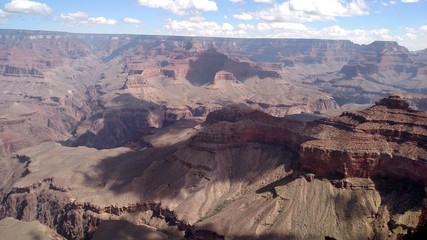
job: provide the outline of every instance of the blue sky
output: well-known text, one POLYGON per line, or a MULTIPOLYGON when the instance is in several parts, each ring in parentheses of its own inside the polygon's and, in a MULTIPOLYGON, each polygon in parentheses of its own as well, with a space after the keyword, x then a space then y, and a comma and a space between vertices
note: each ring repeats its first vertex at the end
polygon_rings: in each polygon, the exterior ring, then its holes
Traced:
POLYGON ((268 0, 119 0, 0 0, 0 28, 11 29, 51 30, 58 31, 90 33, 117 33, 204 36, 235 37, 301 38, 342 39, 348 39, 359 44, 366 44, 376 40, 388 40, 395 41, 411 50, 418 50, 427 48, 427 0, 268 0))

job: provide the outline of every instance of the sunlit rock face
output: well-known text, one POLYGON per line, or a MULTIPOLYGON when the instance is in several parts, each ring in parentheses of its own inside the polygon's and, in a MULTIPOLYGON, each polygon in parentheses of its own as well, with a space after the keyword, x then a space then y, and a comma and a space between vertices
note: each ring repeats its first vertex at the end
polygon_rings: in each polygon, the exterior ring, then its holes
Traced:
POLYGON ((321 121, 331 133, 332 137, 323 137, 318 140, 308 141, 301 146, 300 154, 302 166, 322 175, 336 174, 346 177, 372 177, 391 176, 398 179, 408 179, 416 182, 427 183, 426 166, 427 154, 426 150, 427 138, 426 126, 427 122, 427 114, 423 112, 410 109, 409 104, 398 96, 392 95, 381 100, 374 106, 363 111, 352 113, 347 112, 338 117, 321 121))

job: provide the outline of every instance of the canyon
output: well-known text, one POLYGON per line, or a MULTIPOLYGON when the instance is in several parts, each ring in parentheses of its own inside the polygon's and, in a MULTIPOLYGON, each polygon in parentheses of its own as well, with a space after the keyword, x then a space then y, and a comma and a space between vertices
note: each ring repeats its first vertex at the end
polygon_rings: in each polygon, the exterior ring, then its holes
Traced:
POLYGON ((427 181, 427 51, 411 52, 394 42, 376 42, 363 46, 344 40, 290 39, 252 39, 89 34, 15 30, 0 30, 0 200, 0 232, 18 238, 7 228, 23 228, 27 237, 36 236, 42 239, 103 239, 107 236, 118 239, 243 239, 412 239, 427 230, 427 200, 425 188, 427 181))
POLYGON ((111 227, 127 226, 129 236, 135 231, 162 239, 281 239, 289 237, 318 239, 328 237, 338 239, 399 238, 423 228, 426 220, 425 190, 427 165, 426 159, 427 113, 410 109, 405 101, 396 96, 389 96, 366 110, 343 114, 334 118, 305 121, 275 117, 243 105, 235 105, 212 112, 201 125, 187 124, 181 126, 181 130, 167 137, 155 133, 145 142, 153 142, 152 147, 135 151, 125 147, 101 150, 85 147, 67 147, 53 141, 21 150, 1 167, 6 171, 14 173, 2 190, 6 194, 0 213, 1 218, 9 216, 26 221, 37 220, 55 230, 67 239, 96 239, 111 227), (400 125, 390 134, 390 125, 400 125), (393 114, 394 120, 390 121, 387 114, 393 114))
POLYGON ((231 104, 242 103, 275 116, 282 116, 301 113, 318 113, 330 116, 345 110, 358 109, 359 105, 372 104, 391 92, 398 93, 411 103, 412 108, 426 109, 426 73, 425 52, 412 53, 395 42, 374 42, 368 45, 358 45, 349 41, 304 39, 237 39, 190 37, 87 34, 16 30, 0 30, 0 65, 2 94, 0 99, 1 121, 0 153, 4 155, 48 140, 67 141, 73 146, 88 146, 100 149, 122 146, 141 136, 150 128, 159 128, 181 119, 203 119, 210 112, 231 104))

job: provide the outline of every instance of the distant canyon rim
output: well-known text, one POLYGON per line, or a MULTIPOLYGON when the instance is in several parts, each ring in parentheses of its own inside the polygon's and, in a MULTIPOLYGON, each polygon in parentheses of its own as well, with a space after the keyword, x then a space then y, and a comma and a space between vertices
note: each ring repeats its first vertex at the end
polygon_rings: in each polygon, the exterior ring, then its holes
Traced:
POLYGON ((378 41, 363 46, 347 40, 293 39, 257 39, 89 34, 19 30, 0 30, 0 234, 10 239, 330 239, 416 239, 427 232, 427 61, 427 50, 412 52, 394 42, 378 41))

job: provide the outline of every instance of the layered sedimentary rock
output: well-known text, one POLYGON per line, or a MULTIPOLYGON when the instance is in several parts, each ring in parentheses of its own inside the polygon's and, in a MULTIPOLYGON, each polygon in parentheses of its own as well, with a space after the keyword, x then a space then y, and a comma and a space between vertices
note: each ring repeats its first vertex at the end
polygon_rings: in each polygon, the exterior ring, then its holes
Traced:
POLYGON ((399 45, 395 42, 389 42, 377 41, 367 45, 363 45, 339 71, 338 74, 334 73, 327 73, 311 76, 310 79, 314 81, 313 83, 319 86, 325 91, 335 97, 340 104, 352 102, 361 103, 372 103, 391 92, 398 92, 425 93, 426 85, 424 80, 426 76, 424 59, 418 55, 411 54, 407 49, 399 45))
POLYGON ((289 237, 351 239, 356 238, 394 238, 415 230, 422 222, 422 200, 425 196, 423 179, 426 167, 422 159, 425 153, 425 113, 409 109, 408 104, 395 95, 378 102, 376 106, 360 112, 346 113, 339 117, 312 122, 277 118, 244 106, 233 106, 210 113, 204 126, 190 127, 171 135, 162 134, 146 140, 154 142, 154 147, 141 151, 131 151, 125 148, 99 151, 83 147, 69 148, 51 143, 20 151, 20 155, 1 164, 16 162, 12 167, 20 176, 6 180, 9 184, 2 193, 4 205, 0 212, 1 216, 9 216, 28 221, 37 220, 49 226, 68 239, 78 239, 106 234, 102 224, 125 227, 146 234, 147 229, 138 226, 144 224, 154 227, 152 234, 167 239, 179 239, 185 237, 192 239, 281 239, 289 237), (60 153, 68 157, 55 158, 60 153), (413 181, 421 181, 421 185, 414 184, 413 181), (160 138, 165 145, 158 145, 160 138), (388 131, 392 127, 399 131, 388 131), (165 235, 155 231, 161 229, 165 235), (417 160, 410 154, 417 154, 417 160))
POLYGON ((236 147, 243 146, 251 142, 257 142, 265 144, 271 144, 284 145, 296 150, 301 143, 307 140, 307 137, 301 135, 300 131, 304 128, 304 124, 300 122, 289 120, 285 121, 256 110, 240 105, 236 105, 213 112, 209 115, 206 121, 212 125, 201 131, 189 140, 190 147, 207 151, 221 150, 236 147))
POLYGON ((34 68, 29 69, 27 68, 23 68, 6 65, 7 66, 0 66, 0 70, 3 74, 3 76, 8 76, 23 77, 27 77, 44 78, 43 74, 37 69, 33 67, 34 68))
POLYGON ((324 176, 337 175, 343 177, 369 177, 373 178, 386 176, 411 180, 415 182, 421 182, 427 185, 427 130, 427 113, 409 109, 409 104, 397 96, 392 95, 378 102, 375 106, 363 111, 351 113, 343 113, 340 117, 319 121, 320 125, 325 127, 324 132, 328 131, 329 135, 319 135, 319 139, 306 142, 301 146, 300 161, 303 167, 324 176))
POLYGON ((236 80, 236 79, 233 73, 228 72, 224 71, 220 71, 215 74, 214 81, 223 80, 236 80))
MULTIPOLYGON (((275 116, 281 116, 303 112, 318 113, 338 109, 340 104, 351 102, 361 103, 372 102, 390 91, 420 92, 423 97, 425 64, 422 52, 415 55, 393 42, 377 42, 367 45, 357 45, 348 41, 293 39, 237 39, 155 36, 105 35, 76 34, 53 32, 1 30, 0 35, 0 72, 4 77, 0 83, 3 93, 1 101, 17 104, 26 101, 26 107, 40 103, 46 105, 57 102, 67 113, 60 122, 48 123, 67 130, 61 132, 61 136, 45 138, 41 140, 68 140, 78 139, 82 133, 77 127, 79 120, 86 121, 79 126, 87 124, 87 119, 93 119, 92 125, 99 126, 98 116, 105 110, 117 111, 115 97, 125 94, 129 94, 140 100, 142 108, 156 104, 158 112, 164 106, 167 123, 183 118, 191 119, 205 116, 211 111, 233 103, 242 103, 275 116), (102 90, 96 90, 88 96, 81 93, 92 86, 102 86, 102 90), (221 81, 227 76, 220 76, 224 71, 232 74, 236 81, 221 81)), ((39 143, 21 138, 28 133, 19 131, 1 138, 17 147, 6 147, 13 150, 39 143)), ((22 121, 18 114, 5 117, 5 121, 22 121)), ((114 146, 120 145, 130 139, 120 139, 114 146)), ((422 109, 423 101, 412 101, 422 109)), ((42 109, 51 116, 58 112, 42 109)), ((4 112, 14 113, 6 108, 2 108, 4 112)), ((98 130, 85 128, 91 132, 98 130)), ((84 140, 76 145, 85 144, 84 140)))
POLYGON ((338 239, 397 238, 414 231, 424 224, 423 205, 426 165, 422 165, 425 152, 425 113, 409 109, 408 104, 396 96, 379 101, 376 106, 360 112, 346 113, 339 117, 314 121, 300 121, 273 117, 245 106, 233 106, 212 112, 203 125, 185 127, 180 131, 170 134, 170 128, 145 140, 154 146, 142 151, 133 151, 123 148, 98 151, 87 147, 71 148, 49 143, 20 151, 18 156, 6 162, 20 176, 8 180, 9 186, 1 193, 4 203, 0 216, 9 216, 29 221, 36 219, 49 226, 68 239, 75 239, 105 236, 108 232, 105 226, 130 229, 168 239, 180 239, 186 237, 190 239, 234 239, 333 238, 338 239), (152 231, 140 225, 152 226, 152 231), (159 145, 160 140, 169 144, 159 145))
POLYGON ((234 39, 155 36, 99 35, 1 30, 0 35, 0 65, 2 69, 0 104, 0 172, 1 217, 10 216, 27 221, 38 220, 68 239, 103 238, 112 227, 172 239, 188 238, 277 239, 289 238, 382 239, 406 234, 425 224, 424 184, 425 180, 425 113, 412 110, 396 96, 379 102, 375 107, 359 112, 348 112, 339 117, 311 122, 322 115, 304 114, 283 119, 267 115, 282 116, 295 113, 321 113, 341 107, 336 103, 371 103, 390 91, 420 94, 411 101, 422 107, 425 88, 425 66, 422 53, 415 55, 395 43, 378 42, 368 45, 359 45, 346 41, 288 39, 234 39), (60 141, 69 146, 83 145, 109 149, 99 150, 82 147, 66 147, 56 143, 37 144, 51 140, 60 141), (238 103, 247 105, 217 110, 225 106, 238 103), (190 122, 187 126, 180 126, 181 119, 190 122), (206 123, 198 125, 207 116, 206 123))
POLYGON ((63 141, 71 136, 71 132, 89 108, 86 104, 77 107, 74 102, 75 100, 70 98, 63 99, 52 99, 40 101, 32 99, 22 102, 7 103, 2 105, 2 108, 6 110, 6 114, 0 117, 0 156, 5 156, 26 147, 33 146, 45 141, 63 141), (14 115, 15 110, 18 114, 14 115))

